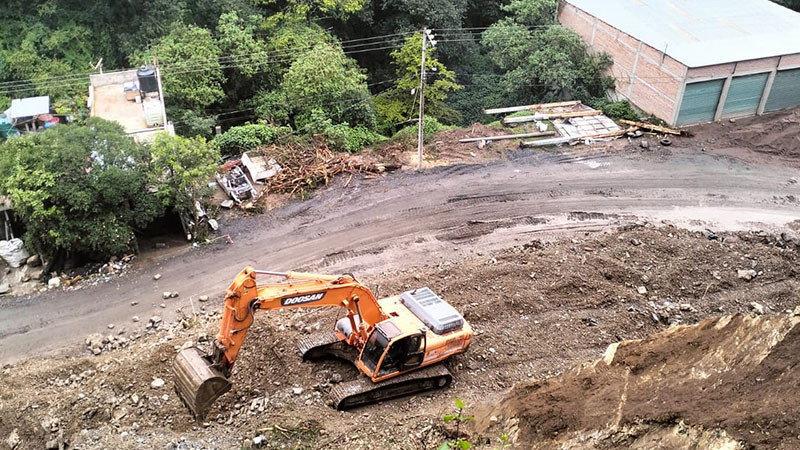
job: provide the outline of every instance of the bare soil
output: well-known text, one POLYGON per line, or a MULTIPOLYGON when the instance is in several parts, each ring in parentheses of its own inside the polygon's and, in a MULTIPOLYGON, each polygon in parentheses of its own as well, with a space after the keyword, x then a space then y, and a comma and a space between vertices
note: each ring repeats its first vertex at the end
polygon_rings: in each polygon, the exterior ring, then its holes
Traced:
MULTIPOLYGON (((0 376, 0 439, 16 431, 22 441, 20 448, 39 448, 49 440, 60 438, 74 448, 227 448, 236 448, 263 434, 265 448, 433 448, 453 434, 440 420, 441 416, 452 411, 453 397, 461 398, 474 410, 498 400, 515 383, 557 375, 582 361, 600 356, 608 344, 626 339, 641 339, 672 324, 692 323, 721 313, 751 312, 757 301, 770 313, 795 308, 800 290, 797 247, 784 239, 764 233, 711 234, 650 225, 628 226, 612 232, 545 242, 534 239, 508 249, 370 276, 364 281, 382 296, 425 284, 454 304, 477 330, 469 352, 446 363, 456 379, 451 389, 340 413, 327 406, 326 393, 333 383, 359 375, 344 363, 301 364, 294 345, 303 334, 332 325, 338 313, 330 310, 306 310, 264 313, 250 333, 234 372, 234 389, 219 400, 205 425, 197 426, 171 390, 170 364, 177 348, 188 342, 204 344, 216 330, 221 293, 206 303, 182 301, 187 320, 164 325, 159 330, 124 334, 133 341, 128 347, 94 356, 86 355, 64 358, 38 358, 5 368, 0 376), (758 275, 751 281, 739 278, 736 270, 753 268, 758 275), (165 388, 150 387, 155 376, 166 381, 165 388)), ((776 439, 794 439, 790 411, 785 426, 764 422, 743 437, 757 447, 766 448, 776 439)), ((727 405, 725 397, 713 399, 715 406, 727 405)), ((631 417, 638 415, 637 403, 631 403, 631 417)), ((796 365, 796 353, 782 354, 796 365)), ((692 397, 683 397, 676 405, 685 405, 692 397)), ((783 390, 786 399, 797 395, 783 390)), ((629 353, 627 362, 638 357, 629 353)))
MULTIPOLYGON (((428 139, 425 145, 423 160, 423 168, 430 168, 456 164, 480 164, 500 159, 506 158, 510 152, 518 151, 521 140, 504 140, 489 142, 482 146, 478 142, 468 143, 459 143, 461 139, 517 134, 535 130, 529 127, 524 126, 514 129, 484 125, 477 123, 466 128, 462 128, 440 132, 428 139)), ((385 163, 401 165, 405 169, 416 169, 418 165, 418 154, 416 137, 403 139, 393 140, 387 143, 380 144, 368 151, 369 155, 374 157, 385 163)))
POLYGON ((796 448, 800 443, 800 409, 788 399, 797 394, 800 378, 797 368, 800 347, 800 312, 799 308, 787 315, 755 317, 740 314, 705 320, 698 325, 674 327, 640 341, 627 341, 610 346, 603 359, 574 369, 558 377, 520 383, 479 420, 479 428, 509 429, 514 443, 530 448, 643 448, 643 436, 653 433, 674 441, 670 444, 661 441, 661 448, 708 448, 712 449, 765 448, 796 448), (717 442, 711 442, 700 433, 686 433, 689 428, 712 431, 717 442), (666 431, 675 426, 685 429, 683 433, 666 431))

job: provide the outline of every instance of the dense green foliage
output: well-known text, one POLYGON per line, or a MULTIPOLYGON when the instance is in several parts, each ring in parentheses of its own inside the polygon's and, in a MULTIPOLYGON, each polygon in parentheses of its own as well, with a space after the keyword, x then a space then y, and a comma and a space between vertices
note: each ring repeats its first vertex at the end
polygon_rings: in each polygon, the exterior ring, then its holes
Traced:
POLYGON ((203 137, 186 138, 162 133, 156 139, 149 149, 151 153, 152 165, 152 185, 156 187, 156 195, 162 202, 164 206, 196 212, 194 204, 208 194, 210 190, 206 184, 215 171, 220 159, 220 153, 215 143, 206 141, 203 137))
MULTIPOLYGON (((379 95, 375 99, 376 106, 381 119, 382 129, 387 130, 393 130, 395 126, 409 120, 414 113, 414 106, 419 100, 419 92, 416 92, 420 82, 422 33, 416 33, 412 36, 407 38, 403 47, 391 53, 395 70, 396 79, 394 88, 379 95)), ((453 71, 447 69, 435 56, 436 47, 429 47, 426 56, 425 69, 428 79, 424 92, 425 106, 426 113, 434 117, 452 120, 458 116, 457 112, 446 106, 445 101, 449 93, 463 88, 455 82, 455 76, 453 71)))
POLYGON ((324 136, 331 147, 338 150, 354 153, 366 147, 387 139, 379 134, 361 125, 352 127, 347 123, 334 124, 328 119, 315 124, 319 134, 324 136))
POLYGON ((219 60, 222 52, 208 30, 196 26, 177 23, 171 28, 170 33, 159 41, 151 50, 145 53, 137 52, 129 58, 136 65, 143 65, 157 57, 160 64, 164 64, 164 89, 166 101, 188 109, 199 109, 210 106, 224 98, 225 94, 221 86, 225 80, 219 60), (201 62, 203 70, 197 70, 201 62))
MULTIPOLYGON (((453 126, 448 126, 443 124, 433 117, 425 116, 423 123, 423 138, 426 142, 437 133, 456 128, 453 126)), ((394 138, 416 143, 418 136, 418 127, 417 124, 405 127, 399 130, 393 137, 394 138)))
POLYGON ((488 56, 504 73, 497 79, 502 88, 520 103, 534 103, 538 101, 554 101, 568 99, 579 99, 585 101, 597 97, 603 97, 614 85, 613 78, 603 75, 613 62, 607 55, 590 53, 586 45, 577 34, 555 23, 556 0, 514 0, 503 9, 512 15, 489 28, 484 34, 482 42, 488 50, 488 56))
POLYGON ((155 0, 144 5, 139 2, 102 0, 88 4, 67 0, 9 0, 0 19, 0 84, 0 107, 6 106, 12 97, 48 94, 59 112, 86 117, 87 72, 102 58, 105 70, 152 63, 155 56, 161 65, 169 117, 180 135, 211 137, 215 124, 227 128, 259 118, 277 125, 288 125, 302 132, 320 128, 310 123, 311 117, 388 134, 414 117, 419 80, 421 33, 413 34, 426 26, 433 29, 440 44, 429 50, 426 113, 446 123, 460 124, 489 119, 480 113, 486 107, 573 97, 585 100, 603 97, 611 81, 602 75, 610 62, 604 55, 591 55, 575 34, 555 25, 556 0, 510 0, 504 2, 409 0, 155 0))
POLYGON ((294 118, 297 129, 303 129, 309 126, 313 115, 321 113, 336 123, 346 122, 369 126, 374 124, 375 114, 370 101, 370 94, 366 84, 366 77, 352 59, 347 58, 339 46, 327 44, 319 44, 297 58, 287 70, 280 87, 280 94, 285 103, 289 116, 294 118))
POLYGON ((264 123, 257 123, 233 127, 228 130, 224 133, 214 138, 215 142, 219 149, 228 154, 240 153, 273 143, 280 137, 290 134, 293 131, 288 127, 280 127, 264 123))
POLYGON ((65 250, 98 259, 129 252, 135 240, 134 232, 147 226, 151 220, 162 212, 161 204, 146 188, 149 171, 149 155, 146 149, 134 143, 118 124, 94 118, 87 120, 86 126, 60 126, 45 132, 11 139, 0 147, 0 190, 13 201, 16 215, 26 224, 25 242, 30 249, 48 257, 65 250))
POLYGON ((590 100, 587 104, 596 109, 603 111, 604 114, 614 119, 623 119, 635 121, 639 120, 640 116, 628 101, 611 101, 604 98, 590 100))

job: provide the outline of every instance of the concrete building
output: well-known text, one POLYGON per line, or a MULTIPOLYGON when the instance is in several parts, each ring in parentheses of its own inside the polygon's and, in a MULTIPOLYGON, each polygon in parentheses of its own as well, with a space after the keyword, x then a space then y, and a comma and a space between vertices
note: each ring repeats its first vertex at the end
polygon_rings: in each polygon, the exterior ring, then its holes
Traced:
POLYGON ((119 71, 90 75, 90 80, 88 104, 90 112, 90 116, 118 122, 122 125, 128 135, 132 136, 137 142, 144 143, 152 142, 157 134, 164 131, 174 135, 174 130, 171 123, 167 121, 162 89, 158 72, 152 68, 148 67, 137 70, 131 70, 119 71))
POLYGON ((616 78, 616 92, 641 109, 658 117, 673 125, 681 126, 747 116, 800 106, 800 14, 766 0, 561 0, 558 14, 561 24, 577 32, 593 50, 607 53, 615 60, 610 74, 616 78))

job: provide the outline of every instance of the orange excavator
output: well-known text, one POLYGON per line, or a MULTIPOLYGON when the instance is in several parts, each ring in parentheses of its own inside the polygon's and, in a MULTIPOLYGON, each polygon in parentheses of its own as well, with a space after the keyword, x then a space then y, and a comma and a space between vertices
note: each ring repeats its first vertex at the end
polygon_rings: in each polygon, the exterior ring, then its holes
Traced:
POLYGON ((338 384, 331 391, 332 403, 338 409, 347 409, 396 397, 448 386, 453 377, 440 362, 467 349, 473 334, 470 326, 456 310, 428 288, 421 288, 379 300, 350 274, 335 276, 288 272, 258 271, 246 266, 236 277, 226 292, 220 330, 208 355, 195 347, 182 350, 173 363, 177 392, 197 420, 203 420, 214 401, 231 388, 231 371, 258 310, 324 307, 343 307, 347 314, 337 321, 332 330, 303 338, 299 343, 302 359, 307 360, 335 357, 351 361, 366 377, 338 384), (257 275, 279 277, 279 281, 261 284, 256 281, 257 275))

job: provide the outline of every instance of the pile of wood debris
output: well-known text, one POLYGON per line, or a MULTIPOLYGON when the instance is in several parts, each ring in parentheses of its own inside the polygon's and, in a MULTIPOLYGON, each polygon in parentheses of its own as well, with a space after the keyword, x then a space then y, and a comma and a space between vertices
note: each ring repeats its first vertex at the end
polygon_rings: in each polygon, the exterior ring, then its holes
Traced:
POLYGON ((682 136, 684 132, 648 123, 623 120, 619 122, 627 127, 621 127, 601 111, 584 105, 579 101, 560 102, 499 108, 483 110, 485 114, 506 114, 530 111, 531 115, 505 117, 500 122, 505 126, 512 127, 525 123, 536 122, 537 132, 507 135, 479 137, 461 140, 460 143, 477 142, 480 148, 490 141, 500 140, 549 137, 549 138, 521 142, 522 147, 540 147, 552 145, 590 143, 595 141, 613 139, 623 136, 640 137, 643 131, 657 134, 663 136, 661 140, 664 145, 669 145, 669 135, 682 136), (554 127, 555 131, 549 130, 554 127))
POLYGON ((307 146, 299 144, 288 144, 288 145, 265 147, 256 152, 278 162, 282 169, 273 176, 264 180, 265 192, 274 193, 303 194, 308 191, 329 184, 337 175, 349 174, 347 185, 355 174, 372 175, 399 169, 399 166, 389 166, 372 162, 366 162, 361 158, 344 153, 332 151, 326 144, 315 144, 307 146))
POLYGON ((333 151, 325 143, 313 142, 309 144, 295 143, 265 147, 243 154, 241 159, 230 161, 220 168, 217 178, 218 184, 231 199, 222 203, 222 207, 229 208, 236 204, 248 209, 254 206, 257 201, 265 195, 274 194, 305 195, 317 188, 327 185, 338 175, 349 175, 345 185, 349 185, 354 175, 359 174, 368 177, 374 177, 378 174, 400 169, 399 165, 382 164, 366 160, 362 157, 333 151))

